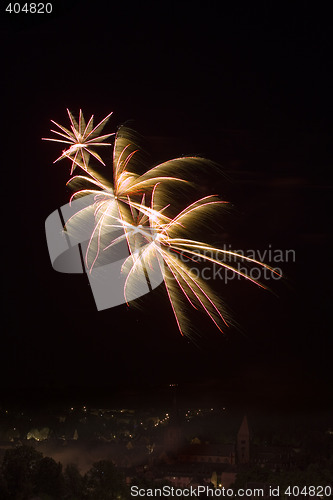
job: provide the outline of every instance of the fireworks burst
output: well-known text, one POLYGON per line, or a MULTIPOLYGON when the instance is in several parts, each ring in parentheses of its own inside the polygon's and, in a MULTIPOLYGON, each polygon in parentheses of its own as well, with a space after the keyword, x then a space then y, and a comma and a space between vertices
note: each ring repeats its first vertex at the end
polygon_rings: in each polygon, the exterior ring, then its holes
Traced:
POLYGON ((84 170, 86 175, 75 175, 66 183, 75 191, 70 200, 88 196, 91 201, 67 221, 65 230, 75 233, 76 229, 84 226, 89 218, 94 220, 93 226, 86 252, 86 266, 91 272, 94 266, 105 264, 105 257, 119 242, 126 240, 130 255, 123 264, 122 271, 126 277, 124 289, 124 295, 127 302, 138 296, 135 290, 140 288, 143 274, 149 280, 147 270, 160 269, 167 293, 181 335, 187 335, 189 331, 187 319, 184 313, 184 304, 204 311, 220 331, 228 324, 228 316, 221 298, 209 287, 206 280, 189 263, 205 262, 232 272, 264 288, 262 284, 230 263, 232 259, 258 265, 278 274, 275 270, 263 263, 238 253, 221 249, 188 237, 201 219, 209 214, 216 218, 217 211, 228 204, 214 195, 206 196, 188 205, 175 216, 167 216, 170 205, 166 198, 173 199, 174 193, 170 196, 170 191, 175 185, 189 187, 190 183, 181 175, 198 167, 210 167, 213 163, 201 158, 183 157, 163 162, 142 174, 135 172, 145 166, 133 131, 126 127, 120 127, 115 137, 112 170, 107 167, 101 172, 89 166, 90 154, 105 166, 104 161, 91 147, 110 145, 102 142, 113 134, 98 136, 111 114, 93 128, 93 115, 86 126, 81 110, 78 124, 68 110, 72 132, 55 123, 63 132, 52 131, 65 139, 45 139, 72 145, 57 159, 69 158, 72 162, 71 174, 77 165, 84 170))

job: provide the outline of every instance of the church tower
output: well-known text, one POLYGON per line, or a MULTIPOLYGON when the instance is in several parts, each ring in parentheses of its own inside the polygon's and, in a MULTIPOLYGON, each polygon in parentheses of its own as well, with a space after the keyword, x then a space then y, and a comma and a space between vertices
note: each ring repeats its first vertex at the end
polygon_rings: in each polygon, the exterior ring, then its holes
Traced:
POLYGON ((250 433, 247 418, 248 417, 244 416, 240 427, 237 436, 237 460, 239 464, 245 464, 249 463, 250 459, 250 433))

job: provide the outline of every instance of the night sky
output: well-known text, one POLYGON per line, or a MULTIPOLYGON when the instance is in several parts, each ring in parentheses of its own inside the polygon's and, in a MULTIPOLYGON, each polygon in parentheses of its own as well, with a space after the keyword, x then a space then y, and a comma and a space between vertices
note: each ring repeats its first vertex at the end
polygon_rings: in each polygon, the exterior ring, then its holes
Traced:
POLYGON ((128 407, 139 402, 148 405, 170 383, 178 383, 181 397, 191 402, 267 406, 317 409, 331 407, 333 382, 331 316, 331 247, 329 242, 332 156, 329 151, 332 136, 330 44, 328 14, 319 3, 302 2, 302 6, 264 2, 223 2, 220 10, 217 2, 127 2, 57 1, 52 14, 7 14, 1 6, 2 56, 2 116, 1 155, 3 187, 3 261, 4 283, 0 363, 0 400, 22 404, 71 400, 114 403, 117 394, 128 407), (112 132, 125 121, 145 137, 152 164, 180 155, 200 155, 218 162, 224 175, 207 176, 200 184, 200 195, 216 193, 232 203, 231 211, 223 216, 214 234, 215 241, 230 244, 237 249, 295 249, 296 261, 280 264, 286 279, 268 283, 271 293, 240 281, 217 286, 238 324, 222 336, 205 317, 192 316, 201 337, 194 343, 180 336, 163 289, 146 296, 138 308, 124 306, 97 312, 86 276, 55 273, 49 260, 44 227, 46 216, 69 201, 70 191, 64 186, 69 177, 69 163, 52 164, 62 148, 40 140, 50 135, 51 118, 67 127, 67 107, 76 115, 81 107, 87 117, 94 113, 98 119, 114 111, 106 130, 112 132))

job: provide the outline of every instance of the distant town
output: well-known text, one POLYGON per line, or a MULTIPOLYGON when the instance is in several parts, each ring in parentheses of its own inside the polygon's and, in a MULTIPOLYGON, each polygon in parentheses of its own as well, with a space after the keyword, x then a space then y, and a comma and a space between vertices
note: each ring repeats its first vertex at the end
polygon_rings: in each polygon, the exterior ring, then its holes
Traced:
MULTIPOLYGON (((103 467, 112 467, 110 481, 114 486, 116 474, 124 488, 118 499, 129 495, 131 485, 145 485, 144 488, 167 485, 182 489, 190 487, 206 486, 215 489, 260 489, 265 497, 269 497, 269 487, 280 486, 279 497, 284 498, 282 493, 290 485, 298 488, 323 486, 326 492, 333 493, 333 428, 326 417, 314 424, 310 417, 295 416, 292 421, 275 416, 262 418, 234 412, 227 407, 201 408, 179 408, 176 401, 171 408, 158 410, 94 408, 86 406, 72 406, 57 412, 14 411, 9 408, 0 408, 0 491, 4 491, 0 498, 22 498, 11 495, 10 489, 12 469, 8 469, 11 458, 17 464, 22 460, 26 464, 30 453, 38 453, 39 461, 52 460, 53 468, 47 469, 45 483, 49 489, 52 481, 47 479, 48 473, 57 469, 60 483, 52 489, 63 492, 57 496, 50 490, 47 497, 35 489, 35 498, 99 498, 88 494, 95 490, 87 479, 103 469, 103 476, 108 477, 103 467), (69 494, 68 477, 74 470, 82 492, 69 494)), ((318 496, 305 491, 309 497, 318 496)), ((34 464, 39 463, 35 455, 34 464)))

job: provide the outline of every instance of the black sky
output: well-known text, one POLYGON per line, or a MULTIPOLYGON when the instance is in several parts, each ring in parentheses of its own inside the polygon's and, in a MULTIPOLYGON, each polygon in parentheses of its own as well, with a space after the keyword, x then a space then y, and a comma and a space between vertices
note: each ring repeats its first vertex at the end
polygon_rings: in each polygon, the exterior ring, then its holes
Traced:
POLYGON ((91 398, 96 394, 104 398, 116 390, 138 395, 144 386, 153 388, 177 381, 191 397, 213 400, 316 408, 332 404, 331 331, 330 312, 331 284, 329 279, 331 251, 329 243, 332 157, 329 151, 332 129, 330 48, 328 11, 313 3, 303 1, 301 6, 266 2, 251 3, 183 2, 140 3, 72 1, 55 3, 53 15, 11 14, 2 12, 2 66, 3 126, 1 155, 5 201, 3 205, 4 299, 0 384, 3 399, 27 400, 41 394, 47 399, 66 397, 91 398), (295 249, 296 261, 283 265, 286 281, 270 284, 273 294, 239 282, 220 289, 240 326, 222 339, 207 321, 199 319, 198 328, 203 333, 198 347, 179 336, 169 305, 161 293, 148 296, 139 310, 124 306, 97 313, 86 277, 55 273, 49 261, 44 230, 45 218, 69 199, 69 191, 64 187, 70 173, 67 164, 51 165, 58 151, 54 146, 39 139, 49 135, 50 119, 66 124, 66 106, 76 114, 80 108, 101 118, 111 111, 115 112, 108 125, 111 132, 127 120, 147 139, 153 163, 183 154, 199 154, 219 162, 227 177, 206 186, 233 203, 233 210, 221 223, 228 242, 236 248, 268 248, 295 249))

